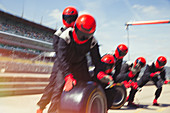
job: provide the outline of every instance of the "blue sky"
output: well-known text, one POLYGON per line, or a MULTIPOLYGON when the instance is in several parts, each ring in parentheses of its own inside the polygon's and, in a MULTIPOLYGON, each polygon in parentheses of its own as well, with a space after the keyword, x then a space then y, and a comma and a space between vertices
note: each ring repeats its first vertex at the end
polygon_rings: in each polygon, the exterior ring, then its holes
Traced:
MULTIPOLYGON (((23 17, 28 20, 38 23, 42 20, 42 24, 51 28, 58 28, 62 25, 62 21, 61 14, 65 7, 69 6, 73 6, 77 8, 79 12, 79 15, 86 13, 93 15, 96 20, 97 24, 97 28, 95 34, 96 38, 101 45, 100 50, 101 55, 108 53, 112 53, 116 49, 117 45, 123 43, 127 45, 127 31, 125 28, 125 22, 139 21, 162 20, 170 20, 170 0, 0 0, 0 9, 13 14, 17 16, 21 16, 24 10, 23 17)), ((170 66, 170 24, 159 24, 155 25, 131 26, 129 28, 129 52, 125 58, 125 60, 130 60, 134 61, 137 57, 142 56, 146 58, 147 63, 157 60, 155 59, 160 55, 164 55, 168 61, 167 66, 170 66)))

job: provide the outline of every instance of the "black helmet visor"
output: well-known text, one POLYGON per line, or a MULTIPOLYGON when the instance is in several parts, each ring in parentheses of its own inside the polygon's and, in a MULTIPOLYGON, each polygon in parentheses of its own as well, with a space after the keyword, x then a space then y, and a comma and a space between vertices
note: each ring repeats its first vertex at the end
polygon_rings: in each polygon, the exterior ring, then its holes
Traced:
POLYGON ((81 41, 83 41, 89 39, 93 36, 93 33, 87 34, 89 33, 85 33, 79 30, 75 24, 75 31, 77 35, 77 38, 81 41))
POLYGON ((77 19, 78 15, 63 15, 63 19, 69 24, 73 22, 77 19))

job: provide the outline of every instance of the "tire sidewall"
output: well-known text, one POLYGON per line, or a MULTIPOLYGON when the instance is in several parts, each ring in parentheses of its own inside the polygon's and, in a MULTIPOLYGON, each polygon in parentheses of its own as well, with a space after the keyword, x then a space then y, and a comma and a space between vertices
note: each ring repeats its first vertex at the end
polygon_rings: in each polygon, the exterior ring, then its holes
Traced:
MULTIPOLYGON (((98 84, 92 81, 89 82, 81 82, 81 84, 77 84, 71 91, 67 92, 63 92, 61 95, 59 107, 59 112, 62 113, 68 113, 66 112, 73 113, 91 113, 90 110, 92 108, 101 109, 103 111, 98 113, 106 113, 107 109, 107 102, 105 94, 103 88, 98 84), (96 106, 97 103, 97 108, 96 106)), ((93 110, 96 111, 95 109, 93 110)))
POLYGON ((127 92, 126 89, 123 84, 119 83, 118 83, 113 87, 114 89, 114 94, 115 98, 114 99, 116 99, 116 96, 120 95, 121 97, 120 96, 120 101, 116 103, 115 100, 113 100, 113 102, 111 108, 112 109, 119 109, 125 104, 127 96, 127 92))
POLYGON ((88 98, 86 104, 86 108, 85 113, 92 113, 90 111, 92 110, 90 109, 95 109, 91 107, 93 107, 94 102, 97 100, 98 100, 97 107, 98 108, 94 108, 97 109, 98 109, 98 113, 105 113, 107 110, 107 104, 106 97, 103 90, 100 88, 95 88, 91 93, 88 98))

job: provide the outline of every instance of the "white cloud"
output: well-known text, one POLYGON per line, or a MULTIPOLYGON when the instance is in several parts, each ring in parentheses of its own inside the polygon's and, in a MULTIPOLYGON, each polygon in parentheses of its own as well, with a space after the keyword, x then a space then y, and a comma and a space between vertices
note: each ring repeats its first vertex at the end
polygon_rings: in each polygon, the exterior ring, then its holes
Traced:
POLYGON ((43 23, 47 26, 48 26, 55 29, 57 25, 57 28, 61 26, 63 26, 62 21, 62 13, 59 9, 55 9, 51 11, 46 11, 46 15, 47 14, 44 19, 45 19, 43 23))
POLYGON ((56 9, 52 10, 49 14, 49 16, 53 18, 54 19, 59 22, 60 21, 62 20, 62 13, 59 9, 56 9))
POLYGON ((137 4, 132 6, 134 7, 133 8, 137 10, 138 11, 140 12, 138 13, 143 13, 143 14, 152 16, 157 15, 159 15, 160 11, 159 13, 159 9, 158 11, 157 8, 153 6, 145 6, 137 4))

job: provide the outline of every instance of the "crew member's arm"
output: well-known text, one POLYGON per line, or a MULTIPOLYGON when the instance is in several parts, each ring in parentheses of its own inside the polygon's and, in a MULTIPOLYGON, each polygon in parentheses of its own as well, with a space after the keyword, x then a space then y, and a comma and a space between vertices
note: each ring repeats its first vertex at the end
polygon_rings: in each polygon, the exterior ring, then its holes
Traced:
POLYGON ((136 82, 138 77, 139 77, 139 73, 141 72, 139 72, 131 79, 135 82, 136 82))
POLYGON ((160 74, 161 78, 164 82, 164 84, 167 84, 169 82, 167 81, 165 75, 166 77, 166 73, 165 68, 163 68, 160 74))
POLYGON ((112 76, 108 75, 102 71, 100 71, 97 75, 97 77, 101 82, 107 84, 111 84, 109 83, 113 80, 112 76))
POLYGON ((151 67, 152 69, 153 64, 151 65, 147 65, 143 75, 143 77, 144 75, 146 79, 149 79, 157 75, 158 74, 160 73, 158 72, 154 73, 156 72, 152 73, 151 67))
POLYGON ((126 63, 124 63, 121 68, 120 73, 120 75, 119 73, 116 79, 118 81, 116 82, 129 81, 130 78, 128 77, 129 71, 129 65, 126 63))
POLYGON ((115 72, 113 76, 113 77, 117 77, 117 76, 120 72, 123 60, 124 59, 119 59, 116 61, 115 68, 115 72))
POLYGON ((95 38, 93 36, 92 39, 93 37, 91 44, 90 57, 91 55, 92 63, 94 64, 95 68, 95 75, 97 78, 99 80, 104 83, 108 84, 113 80, 112 76, 108 75, 104 72, 106 70, 103 70, 104 63, 103 65, 101 61, 101 56, 99 52, 99 46, 95 38))
POLYGON ((69 36, 69 33, 73 30, 71 29, 66 29, 68 30, 64 31, 60 37, 60 39, 58 45, 59 45, 58 48, 58 56, 57 54, 60 64, 60 71, 62 71, 62 75, 64 75, 65 81, 64 89, 62 90, 66 91, 70 91, 73 87, 75 84, 76 86, 76 80, 72 77, 74 77, 72 73, 70 71, 70 66, 68 53, 70 41, 71 40, 69 36))
POLYGON ((91 48, 90 46, 91 50, 90 48, 90 54, 92 61, 92 62, 96 69, 97 67, 99 70, 100 66, 101 64, 102 66, 101 61, 101 56, 99 50, 99 46, 95 38, 93 36, 92 39, 93 37, 91 44, 91 48))
POLYGON ((120 71, 120 74, 117 75, 116 82, 117 82, 121 83, 119 82, 123 83, 126 88, 129 88, 130 86, 131 85, 127 82, 130 80, 129 73, 129 69, 130 67, 129 62, 128 64, 127 62, 123 64, 120 71))

